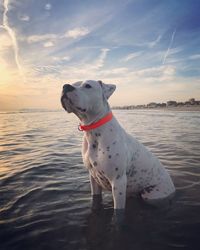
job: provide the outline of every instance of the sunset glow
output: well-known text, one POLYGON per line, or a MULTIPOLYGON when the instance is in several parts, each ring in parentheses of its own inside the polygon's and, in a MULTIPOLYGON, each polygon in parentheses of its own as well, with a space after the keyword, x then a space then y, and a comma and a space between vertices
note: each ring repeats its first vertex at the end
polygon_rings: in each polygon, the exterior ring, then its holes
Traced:
POLYGON ((200 4, 198 0, 166 1, 147 0, 103 1, 63 1, 49 0, 33 1, 3 0, 0 4, 0 109, 42 108, 60 109, 60 96, 61 88, 64 83, 71 83, 78 80, 94 79, 116 84, 117 89, 111 100, 111 105, 126 105, 143 104, 151 102, 165 102, 169 100, 183 101, 191 98, 200 99, 200 17, 199 12, 200 4))

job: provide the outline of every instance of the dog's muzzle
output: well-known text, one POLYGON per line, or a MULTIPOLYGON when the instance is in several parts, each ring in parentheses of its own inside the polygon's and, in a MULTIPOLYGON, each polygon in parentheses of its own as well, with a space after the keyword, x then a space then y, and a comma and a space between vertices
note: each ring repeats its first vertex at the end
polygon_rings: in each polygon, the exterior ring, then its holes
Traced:
POLYGON ((69 92, 71 92, 76 89, 71 85, 69 84, 65 84, 63 87, 63 90, 61 96, 61 101, 62 107, 66 110, 67 110, 65 104, 64 100, 67 99, 68 101, 67 93, 69 92))

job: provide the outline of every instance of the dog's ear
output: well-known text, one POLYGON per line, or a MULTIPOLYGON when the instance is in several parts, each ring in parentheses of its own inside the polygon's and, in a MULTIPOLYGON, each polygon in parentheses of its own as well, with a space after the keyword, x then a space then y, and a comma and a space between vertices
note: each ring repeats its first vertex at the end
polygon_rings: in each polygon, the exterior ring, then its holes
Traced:
POLYGON ((105 99, 110 99, 108 98, 112 95, 116 88, 116 85, 112 84, 106 84, 99 80, 98 82, 99 82, 102 88, 104 96, 107 98, 105 99))

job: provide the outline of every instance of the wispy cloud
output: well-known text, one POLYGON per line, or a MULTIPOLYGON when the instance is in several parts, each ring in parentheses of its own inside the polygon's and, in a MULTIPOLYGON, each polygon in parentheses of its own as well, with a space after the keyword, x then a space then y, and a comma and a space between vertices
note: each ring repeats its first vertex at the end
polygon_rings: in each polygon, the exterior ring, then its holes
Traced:
POLYGON ((200 59, 200 54, 193 54, 195 55, 191 55, 189 58, 189 59, 194 60, 200 59))
POLYGON ((127 56, 122 59, 123 62, 127 62, 133 59, 134 59, 142 54, 142 52, 134 52, 136 53, 131 53, 127 55, 127 56))
POLYGON ((47 10, 48 11, 52 9, 52 5, 49 3, 45 4, 45 8, 44 6, 45 10, 47 10))
POLYGON ((4 8, 3 17, 3 26, 4 28, 8 33, 12 42, 13 49, 14 53, 15 61, 18 69, 21 75, 23 75, 23 72, 22 67, 20 63, 19 56, 19 49, 15 33, 13 29, 9 26, 8 18, 7 14, 9 10, 9 0, 4 0, 3 3, 4 8))
POLYGON ((112 82, 117 84, 119 89, 113 97, 116 104, 146 103, 149 101, 170 99, 173 97, 172 92, 177 91, 174 95, 181 98, 190 97, 199 98, 199 61, 200 57, 199 48, 199 27, 196 22, 190 22, 199 18, 197 8, 189 1, 183 5, 179 3, 175 5, 169 1, 164 1, 160 4, 154 1, 150 3, 130 0, 120 1, 95 1, 91 5, 89 1, 79 1, 75 4, 71 1, 63 1, 41 0, 39 5, 32 1, 2 0, 0 3, 0 11, 3 17, 0 28, 0 92, 4 94, 11 94, 18 95, 18 99, 28 107, 34 106, 53 107, 59 104, 60 89, 63 82, 72 82, 84 79, 101 79, 106 82, 112 82), (22 67, 27 82, 22 81, 19 72, 22 67), (190 14, 186 9, 191 9, 190 14), (173 29, 179 26, 179 30, 173 29), (183 20, 187 21, 182 25, 183 20), (47 97, 44 99, 44 92, 47 97), (180 11, 176 12, 177 7, 180 11))
POLYGON ((25 15, 20 15, 19 18, 21 21, 25 21, 26 22, 30 21, 30 17, 29 16, 24 14, 25 15))
POLYGON ((109 49, 105 48, 101 50, 101 53, 99 57, 92 63, 91 68, 96 70, 102 68, 104 65, 105 60, 109 51, 109 49))
POLYGON ((44 43, 43 46, 47 48, 49 47, 53 47, 54 45, 55 44, 51 41, 48 41, 44 43))
POLYGON ((151 48, 155 47, 160 41, 162 37, 160 34, 155 40, 148 43, 148 47, 151 48))
POLYGON ((0 44, 1 44, 0 48, 0 52, 4 52, 12 47, 12 42, 9 35, 8 36, 6 32, 5 34, 0 34, 0 44))
POLYGON ((53 61, 58 62, 66 62, 70 61, 71 57, 69 56, 60 57, 54 56, 52 59, 53 61))
POLYGON ((32 35, 27 38, 24 39, 26 39, 28 43, 35 43, 42 42, 50 40, 52 42, 61 39, 71 38, 72 39, 77 39, 85 36, 90 33, 89 29, 85 27, 79 27, 69 30, 64 34, 56 34, 52 33, 39 35, 32 35))
POLYGON ((69 38, 71 38, 76 39, 80 37, 85 36, 90 33, 89 29, 85 27, 78 27, 73 29, 72 29, 66 32, 64 36, 64 37, 69 38))
POLYGON ((28 43, 34 43, 41 42, 51 39, 56 39, 59 37, 55 34, 44 34, 42 35, 33 35, 28 37, 27 39, 28 43))
POLYGON ((154 67, 141 70, 139 70, 133 73, 137 76, 145 78, 149 80, 153 80, 152 79, 159 81, 163 81, 171 79, 174 77, 176 72, 176 68, 173 66, 161 66, 157 67, 154 67))
POLYGON ((176 33, 176 29, 175 29, 172 34, 168 48, 164 56, 162 63, 164 65, 169 54, 173 44, 174 38, 176 33))

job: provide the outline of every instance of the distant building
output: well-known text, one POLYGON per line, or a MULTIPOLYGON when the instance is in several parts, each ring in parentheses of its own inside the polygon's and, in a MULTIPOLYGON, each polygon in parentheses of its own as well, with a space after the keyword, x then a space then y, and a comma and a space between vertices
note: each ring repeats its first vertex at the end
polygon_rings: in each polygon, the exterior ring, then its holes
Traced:
POLYGON ((146 108, 146 105, 137 105, 136 108, 138 109, 142 109, 146 108))
POLYGON ((182 102, 178 102, 177 105, 177 106, 181 107, 184 106, 184 103, 182 102))
POLYGON ((189 99, 190 104, 193 105, 194 105, 196 101, 194 100, 196 99, 193 98, 189 99))
POLYGON ((157 103, 152 102, 152 103, 147 104, 147 107, 150 108, 156 108, 157 107, 157 103))
POLYGON ((168 101, 167 103, 167 107, 176 107, 177 106, 177 102, 175 101, 168 101))
POLYGON ((158 102, 157 107, 165 108, 167 106, 166 103, 159 103, 158 102))

